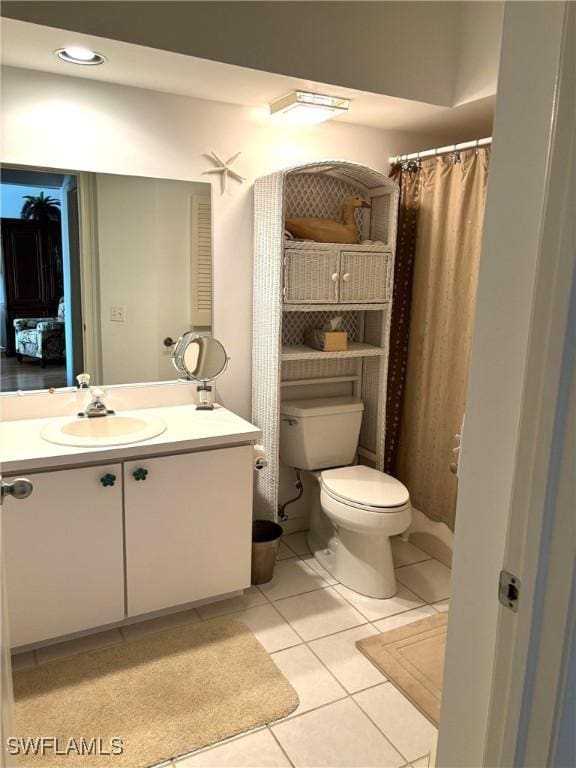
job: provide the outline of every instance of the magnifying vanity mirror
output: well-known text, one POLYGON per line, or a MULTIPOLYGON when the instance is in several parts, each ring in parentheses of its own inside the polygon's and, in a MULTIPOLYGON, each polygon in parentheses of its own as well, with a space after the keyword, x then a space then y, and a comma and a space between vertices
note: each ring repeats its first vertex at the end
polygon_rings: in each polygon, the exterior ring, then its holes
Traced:
POLYGON ((1 392, 75 386, 78 373, 89 373, 91 385, 107 385, 174 380, 171 341, 190 330, 205 337, 212 331, 212 222, 211 187, 208 183, 67 170, 3 166, 1 183, 2 249, 0 283, 1 392))
POLYGON ((182 335, 174 347, 173 356, 173 364, 183 378, 199 382, 198 386, 199 398, 198 410, 212 410, 211 396, 212 388, 210 382, 222 375, 226 369, 229 359, 223 346, 217 339, 189 331, 182 335))

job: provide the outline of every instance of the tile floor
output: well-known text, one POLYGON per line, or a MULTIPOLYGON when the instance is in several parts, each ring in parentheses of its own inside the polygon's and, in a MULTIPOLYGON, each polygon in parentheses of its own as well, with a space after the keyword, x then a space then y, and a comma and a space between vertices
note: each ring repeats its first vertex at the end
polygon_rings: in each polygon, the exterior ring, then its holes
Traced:
POLYGON ((164 764, 162 768, 264 768, 286 766, 297 768, 400 768, 404 766, 427 768, 437 729, 354 647, 357 640, 448 610, 450 569, 413 545, 398 538, 392 541, 399 590, 396 596, 385 601, 364 597, 342 586, 316 562, 307 549, 305 533, 294 533, 283 538, 274 579, 268 584, 248 589, 243 595, 170 616, 166 616, 12 657, 14 669, 25 668, 64 656, 114 644, 175 625, 228 615, 242 621, 250 628, 296 690, 301 701, 296 711, 285 719, 164 764))

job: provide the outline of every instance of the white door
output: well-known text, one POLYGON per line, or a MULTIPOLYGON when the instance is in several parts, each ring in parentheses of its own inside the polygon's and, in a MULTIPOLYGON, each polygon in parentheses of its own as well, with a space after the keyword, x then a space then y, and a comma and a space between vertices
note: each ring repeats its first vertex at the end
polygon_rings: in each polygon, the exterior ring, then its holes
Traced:
POLYGON ((128 615, 134 616, 246 588, 250 585, 250 569, 253 471, 251 445, 210 451, 176 455, 126 463, 124 469, 128 615))
POLYGON ((506 3, 492 155, 486 209, 465 429, 461 452, 452 591, 437 764, 441 768, 491 766, 553 766, 558 712, 562 710, 563 667, 570 627, 570 585, 574 572, 574 417, 568 410, 570 379, 573 374, 575 296, 569 296, 574 277, 574 138, 576 134, 575 45, 576 5, 560 3, 506 3), (510 571, 521 581, 517 613, 497 601, 500 570, 510 571))
POLYGON ((6 750, 7 738, 12 734, 13 698, 12 674, 10 650, 9 626, 6 593, 5 564, 4 555, 6 547, 4 524, 4 500, 11 496, 7 512, 17 513, 17 509, 9 510, 13 503, 28 497, 33 490, 33 486, 28 479, 19 478, 17 482, 11 481, 3 481, 0 474, 0 768, 6 768, 14 763, 6 750))
POLYGON ((29 474, 35 490, 29 498, 3 507, 8 605, 11 645, 16 647, 76 632, 122 620, 124 616, 124 589, 121 464, 29 474))

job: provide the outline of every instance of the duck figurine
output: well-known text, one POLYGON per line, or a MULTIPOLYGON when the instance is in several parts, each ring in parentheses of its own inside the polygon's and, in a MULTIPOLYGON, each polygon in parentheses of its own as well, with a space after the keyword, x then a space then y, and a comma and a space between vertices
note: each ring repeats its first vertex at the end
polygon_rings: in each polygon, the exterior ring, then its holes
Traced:
POLYGON ((359 234, 354 213, 357 208, 370 208, 369 204, 359 195, 353 195, 345 199, 342 205, 342 223, 337 222, 330 219, 312 218, 292 218, 286 219, 285 228, 295 238, 325 243, 357 244, 359 240, 359 234))

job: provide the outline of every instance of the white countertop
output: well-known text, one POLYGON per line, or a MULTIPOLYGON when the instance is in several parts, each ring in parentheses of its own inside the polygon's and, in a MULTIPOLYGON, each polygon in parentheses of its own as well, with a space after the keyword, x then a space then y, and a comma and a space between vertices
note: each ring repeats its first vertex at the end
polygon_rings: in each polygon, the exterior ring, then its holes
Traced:
POLYGON ((213 411, 197 411, 195 405, 187 404, 116 412, 120 414, 140 417, 153 416, 161 419, 166 425, 166 430, 155 437, 139 442, 115 446, 89 448, 52 444, 41 437, 41 429, 49 423, 68 421, 74 417, 73 413, 65 417, 54 417, 5 421, 0 424, 0 457, 3 475, 92 463, 124 461, 133 458, 258 442, 261 438, 261 430, 223 407, 217 405, 213 411))

